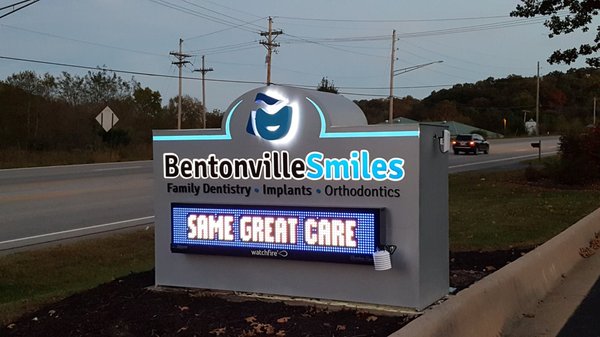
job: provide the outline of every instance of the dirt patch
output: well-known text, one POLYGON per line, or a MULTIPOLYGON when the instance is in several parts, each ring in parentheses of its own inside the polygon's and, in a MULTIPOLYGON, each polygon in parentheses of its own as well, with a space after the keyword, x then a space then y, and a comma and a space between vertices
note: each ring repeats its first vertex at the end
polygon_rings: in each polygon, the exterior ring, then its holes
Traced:
POLYGON ((465 289, 467 287, 522 256, 534 248, 522 248, 516 249, 493 251, 487 252, 483 251, 471 252, 450 252, 450 286, 456 289, 455 292, 465 289))
MULTIPOLYGON (((320 307, 290 305, 280 302, 243 299, 208 292, 199 297, 197 292, 171 292, 149 290, 154 283, 154 272, 150 271, 128 276, 72 296, 27 315, 6 326, 0 327, 0 336, 117 336, 121 337, 136 336, 244 336, 387 336, 414 319, 414 315, 384 315, 371 312, 345 309, 335 310, 320 307)), ((521 256, 526 250, 510 250, 508 251, 451 253, 450 268, 450 285, 459 291, 521 256)))

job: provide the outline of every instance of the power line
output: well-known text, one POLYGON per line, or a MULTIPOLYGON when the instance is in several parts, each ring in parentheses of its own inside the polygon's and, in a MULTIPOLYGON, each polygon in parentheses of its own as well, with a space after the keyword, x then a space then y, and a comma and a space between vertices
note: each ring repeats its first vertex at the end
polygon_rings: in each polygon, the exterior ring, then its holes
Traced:
MULTIPOLYGON (((537 24, 546 19, 542 18, 530 18, 528 19, 521 19, 497 22, 485 24, 457 27, 426 31, 409 33, 404 33, 398 34, 398 38, 411 38, 443 35, 463 33, 495 29, 499 29, 525 25, 537 24)), ((297 36, 290 34, 286 35, 297 40, 285 41, 288 43, 297 43, 299 42, 315 44, 328 48, 348 53, 365 56, 382 58, 386 58, 386 56, 363 53, 341 48, 330 44, 331 42, 342 43, 373 41, 385 40, 389 38, 385 36, 342 37, 330 38, 321 38, 321 39, 297 36)))
MULTIPOLYGON (((207 2, 219 7, 224 8, 230 11, 234 11, 237 12, 250 16, 254 17, 259 18, 259 16, 255 14, 241 10, 238 8, 229 7, 224 5, 217 2, 212 1, 208 0, 204 0, 204 2, 207 2)), ((265 17, 260 17, 259 21, 265 19, 265 17)))
POLYGON ((2 7, 0 7, 0 10, 3 10, 13 7, 13 8, 18 5, 31 1, 32 0, 22 0, 24 1, 20 1, 16 3, 13 3, 13 4, 2 7))
POLYGON ((386 41, 390 38, 384 35, 379 35, 375 36, 366 36, 346 37, 324 38, 309 37, 305 37, 295 36, 299 39, 303 39, 300 41, 296 41, 294 42, 317 43, 331 43, 336 42, 340 43, 345 42, 363 42, 382 41, 386 41))
POLYGON ((402 33, 397 36, 400 38, 410 38, 445 35, 480 31, 487 30, 500 29, 513 27, 527 25, 538 24, 546 20, 545 18, 528 18, 530 19, 525 19, 505 21, 486 24, 475 25, 458 27, 441 29, 409 33, 402 33))
POLYGON ((386 56, 370 54, 366 53, 357 52, 338 47, 337 47, 327 44, 321 42, 309 40, 302 37, 289 34, 286 34, 286 35, 296 39, 304 42, 317 45, 335 50, 340 51, 347 53, 364 56, 382 58, 386 58, 386 56))
MULTIPOLYGON (((544 18, 532 18, 528 19, 521 19, 498 22, 476 25, 457 27, 410 33, 402 33, 398 34, 398 38, 411 38, 443 35, 463 33, 495 29, 499 29, 525 25, 537 24, 545 20, 544 18)), ((389 38, 381 35, 377 36, 349 37, 323 38, 319 39, 315 38, 303 37, 288 34, 286 35, 295 38, 300 41, 293 41, 296 43, 301 42, 315 44, 342 51, 356 54, 366 56, 384 57, 384 56, 361 53, 352 51, 327 44, 328 42, 347 43, 353 42, 376 41, 385 40, 389 38)))
POLYGON ((202 49, 192 50, 189 52, 192 54, 202 54, 206 55, 209 54, 220 53, 230 51, 234 51, 246 49, 250 46, 256 47, 256 41, 252 41, 248 42, 245 42, 233 44, 214 47, 202 49))
POLYGON ((484 20, 503 18, 507 18, 510 16, 504 15, 499 15, 495 16, 487 16, 469 17, 447 18, 419 19, 338 19, 316 18, 299 17, 281 16, 277 16, 276 18, 301 21, 312 21, 335 22, 362 23, 397 23, 420 22, 429 22, 452 21, 484 20))
MULTIPOLYGON (((97 66, 95 67, 58 62, 46 61, 24 58, 13 57, 0 55, 0 59, 23 62, 50 65, 71 68, 100 71, 104 71, 132 75, 151 77, 167 78, 172 79, 178 79, 179 75, 172 75, 146 72, 126 70, 97 66)), ((241 80, 206 78, 207 82, 242 84, 248 84, 265 85, 267 82, 255 81, 241 80)), ((404 86, 397 86, 398 89, 425 89, 451 87, 455 84, 438 84, 436 85, 404 86)), ((359 90, 380 90, 389 89, 389 87, 367 87, 339 86, 338 89, 359 90)), ((279 85, 303 88, 315 88, 317 85, 309 85, 282 83, 271 83, 279 85)), ((344 92, 339 93, 360 96, 386 97, 389 95, 381 95, 365 93, 344 92)), ((181 78, 185 80, 201 81, 200 78, 194 77, 182 76, 181 78)))
MULTIPOLYGON (((188 40, 200 38, 212 35, 226 31, 240 27, 246 26, 248 23, 243 23, 241 24, 222 29, 208 33, 203 34, 194 36, 193 37, 189 37, 185 40, 188 40)), ((267 17, 262 17, 262 18, 249 22, 250 23, 252 23, 263 20, 267 17)))
POLYGON ((68 41, 91 45, 106 48, 124 51, 139 54, 166 57, 164 54, 153 53, 151 52, 132 49, 115 46, 94 42, 82 40, 77 39, 58 35, 50 33, 37 31, 29 29, 4 24, 0 24, 1 27, 12 29, 45 36, 68 41))
POLYGON ((4 10, 10 8, 12 6, 14 9, 2 15, 0 15, 0 19, 1 19, 9 15, 19 11, 36 3, 40 1, 41 0, 32 0, 34 1, 28 0, 24 0, 26 1, 22 1, 0 8, 0 10, 4 10), (21 4, 25 4, 23 6, 16 8, 15 8, 14 7, 21 4))
MULTIPOLYGON (((508 28, 517 26, 538 24, 547 19, 537 17, 539 18, 516 19, 491 23, 465 26, 423 31, 418 32, 402 33, 398 34, 398 38, 408 38, 443 35, 481 31, 486 30, 508 28)), ((390 38, 384 35, 368 36, 342 37, 321 38, 313 37, 304 37, 287 34, 287 36, 294 37, 298 40, 286 41, 288 43, 310 43, 314 44, 337 43, 365 42, 380 41, 386 41, 390 38)))
MULTIPOLYGON (((42 64, 88 70, 95 70, 111 72, 132 75, 178 79, 180 76, 137 71, 124 70, 98 66, 94 67, 57 62, 30 59, 5 56, 0 55, 0 59, 32 63, 42 64)), ((265 82, 240 80, 222 79, 206 79, 206 81, 227 83, 246 84, 266 84, 265 82)), ((182 76, 182 79, 189 80, 199 81, 199 78, 182 76)))
MULTIPOLYGON (((315 44, 335 50, 362 56, 384 58, 385 56, 366 53, 346 49, 333 44, 337 43, 365 42, 387 40, 386 36, 363 36, 349 37, 319 38, 303 37, 288 34, 288 36, 296 38, 293 40, 283 40, 282 43, 306 43, 315 44)), ((401 34, 400 37, 409 38, 414 37, 440 35, 451 34, 472 31, 502 28, 512 26, 516 24, 531 24, 538 23, 537 21, 531 22, 518 22, 519 20, 482 25, 460 27, 448 29, 419 32, 401 34)), ((158 56, 164 56, 160 54, 120 47, 59 36, 54 34, 39 32, 22 28, 6 25, 2 25, 10 28, 62 39, 108 48, 130 52, 158 56)), ((221 53, 241 51, 251 49, 252 42, 248 42, 246 45, 241 44, 226 46, 216 47, 204 50, 199 50, 198 54, 212 55, 221 53)), ((351 48, 364 48, 355 46, 351 48)), ((149 0, 155 2, 158 0, 149 0)), ((235 27, 231 27, 227 29, 232 29, 235 27)))
MULTIPOLYGON (((100 47, 117 50, 134 53, 153 56, 166 57, 164 54, 161 54, 152 52, 120 47, 96 42, 86 41, 54 34, 27 29, 10 25, 0 24, 1 27, 17 30, 49 37, 84 44, 100 47)), ((250 46, 255 47, 256 40, 255 41, 247 42, 229 45, 197 50, 193 50, 188 53, 196 55, 204 54, 207 55, 217 54, 225 52, 231 52, 249 49, 250 46)))
POLYGON ((258 31, 247 28, 240 24, 223 19, 216 17, 182 6, 163 0, 149 0, 149 1, 162 6, 169 8, 204 19, 231 27, 253 33, 255 33, 258 31))
MULTIPOLYGON (((203 54, 205 55, 214 55, 226 53, 232 53, 247 50, 251 49, 255 49, 258 47, 255 45, 247 45, 249 46, 232 49, 229 49, 217 51, 209 52, 203 54)), ((202 53, 195 53, 195 55, 199 55, 202 53)))
POLYGON ((246 22, 238 18, 219 12, 203 6, 197 4, 187 0, 180 0, 183 2, 188 4, 216 14, 237 21, 241 21, 243 25, 252 25, 256 27, 257 29, 261 29, 263 27, 261 27, 252 23, 256 21, 248 22, 246 22))

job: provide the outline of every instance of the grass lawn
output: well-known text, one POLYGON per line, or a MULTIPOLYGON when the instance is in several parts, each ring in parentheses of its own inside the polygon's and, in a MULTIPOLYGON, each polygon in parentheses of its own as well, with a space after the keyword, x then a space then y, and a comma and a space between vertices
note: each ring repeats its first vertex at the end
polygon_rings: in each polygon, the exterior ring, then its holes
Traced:
POLYGON ((0 256, 0 324, 4 324, 26 312, 47 303, 59 300, 77 292, 89 289, 127 274, 149 270, 154 267, 154 231, 149 229, 112 235, 108 237, 84 240, 72 243, 4 256, 0 256))
MULTIPOLYGON (((450 246, 452 251, 492 250, 539 245, 568 227, 600 206, 600 189, 560 189, 531 186, 525 183, 523 171, 511 172, 464 173, 451 175, 449 181, 450 193, 450 246)), ((7 324, 27 311, 128 274, 151 269, 154 265, 154 233, 152 229, 124 233, 20 253, 0 257, 0 324, 7 324)))
POLYGON ((449 197, 450 247, 452 251, 493 250, 521 247, 529 247, 541 244, 556 235, 600 206, 600 189, 562 189, 527 185, 522 170, 512 172, 482 172, 455 174, 449 176, 449 197))

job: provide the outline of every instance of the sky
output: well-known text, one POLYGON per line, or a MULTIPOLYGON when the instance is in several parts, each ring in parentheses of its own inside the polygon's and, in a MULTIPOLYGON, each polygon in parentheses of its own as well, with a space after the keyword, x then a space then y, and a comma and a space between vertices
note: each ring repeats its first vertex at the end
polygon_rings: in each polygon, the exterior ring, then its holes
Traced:
MULTIPOLYGON (((395 70, 437 62, 394 77, 394 97, 409 96, 421 99, 435 91, 463 83, 473 83, 490 77, 501 78, 511 75, 534 76, 538 60, 541 74, 585 66, 582 60, 570 65, 551 65, 545 62, 553 50, 573 47, 591 39, 589 34, 578 33, 550 39, 542 18, 525 19, 508 16, 520 1, 442 0, 403 1, 325 0, 281 1, 269 0, 41 0, 35 4, 0 19, 0 79, 27 70, 59 76, 63 71, 83 75, 89 70, 65 66, 102 67, 139 74, 118 73, 123 79, 133 78, 144 86, 160 92, 164 103, 178 94, 178 69, 169 53, 178 50, 181 38, 183 53, 191 55, 183 70, 183 93, 201 100, 200 73, 192 70, 201 68, 201 57, 205 54, 205 67, 215 69, 206 74, 206 105, 209 111, 214 109, 225 110, 236 98, 266 82, 266 48, 258 42, 265 38, 259 34, 268 30, 268 17, 273 19, 273 29, 284 32, 274 40, 280 45, 272 58, 272 83, 315 88, 325 76, 347 97, 353 100, 383 98, 389 96, 392 31, 397 30, 395 70), (13 60, 6 57, 62 64, 54 65, 13 60)), ((19 0, 0 0, 0 7, 11 5, 19 0)))

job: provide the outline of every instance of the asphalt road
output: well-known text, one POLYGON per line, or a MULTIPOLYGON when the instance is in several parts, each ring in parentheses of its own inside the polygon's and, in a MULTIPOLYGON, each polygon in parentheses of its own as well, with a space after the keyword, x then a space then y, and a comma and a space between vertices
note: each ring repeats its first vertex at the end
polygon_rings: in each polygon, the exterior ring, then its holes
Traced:
POLYGON ((153 222, 153 188, 152 163, 148 161, 138 162, 80 165, 4 170, 0 170, 0 251, 16 247, 57 240, 67 237, 73 237, 153 222))
MULTIPOLYGON (((21 169, 0 170, 0 252, 19 247, 124 228, 153 223, 153 178, 151 161, 134 162, 63 166, 21 169)), ((490 155, 459 155, 449 154, 449 173, 473 170, 479 170, 517 165, 521 160, 537 158, 537 149, 531 148, 532 139, 491 140, 490 155)), ((555 153, 558 137, 542 138, 542 154, 555 153)))
POLYGON ((600 337, 600 321, 598 318, 598 308, 600 304, 600 277, 599 277, 592 288, 569 319, 558 335, 558 337, 600 337))
POLYGON ((530 138, 518 138, 490 140, 490 150, 488 155, 481 154, 477 155, 467 154, 462 154, 456 155, 450 152, 449 157, 449 173, 453 173, 477 170, 483 170, 497 168, 518 167, 524 161, 538 158, 539 154, 538 149, 531 146, 531 143, 541 141, 541 156, 543 157, 557 153, 559 137, 555 136, 550 137, 530 138))

